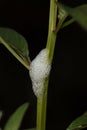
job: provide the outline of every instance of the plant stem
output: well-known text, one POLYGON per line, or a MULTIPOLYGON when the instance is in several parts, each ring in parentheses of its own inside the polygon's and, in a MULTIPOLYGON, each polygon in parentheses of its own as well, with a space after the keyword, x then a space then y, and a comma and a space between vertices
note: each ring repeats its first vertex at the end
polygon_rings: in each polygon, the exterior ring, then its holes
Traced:
MULTIPOLYGON (((48 59, 52 65, 52 62, 54 53, 55 45, 56 41, 57 33, 60 29, 63 23, 67 16, 67 14, 62 8, 56 1, 57 0, 50 0, 50 7, 49 22, 49 27, 48 36, 47 43, 46 47, 49 51, 48 59), (57 26, 56 28, 57 14, 57 7, 59 10, 59 21, 57 26)), ((45 78, 44 84, 45 92, 44 90, 43 95, 40 96, 37 100, 37 130, 45 130, 46 124, 46 112, 47 100, 47 96, 48 88, 49 76, 46 80, 45 78)))
POLYGON ((55 32, 56 27, 57 15, 57 2, 56 4, 55 0, 50 0, 50 10, 49 23, 49 27, 48 36, 46 48, 49 50, 49 58, 50 62, 52 62, 54 51, 56 39, 57 34, 55 32))
POLYGON ((29 68, 30 70, 29 65, 27 65, 19 55, 6 43, 4 39, 0 37, 0 41, 11 53, 11 55, 12 53, 14 57, 24 66, 25 66, 25 69, 26 67, 29 71, 29 68))
MULTIPOLYGON (((49 24, 49 29, 48 36, 47 45, 46 47, 49 51, 49 59, 51 63, 52 61, 54 50, 56 39, 56 32, 55 34, 54 30, 56 26, 57 14, 57 5, 55 1, 56 0, 50 0, 50 9, 49 24)), ((49 76, 45 81, 44 86, 45 90, 43 94, 37 99, 37 130, 45 130, 46 126, 46 113, 47 99, 47 94, 48 86, 49 76)))
POLYGON ((45 93, 44 91, 43 95, 40 96, 37 100, 37 129, 35 130, 45 130, 46 124, 46 113, 47 99, 47 92, 48 88, 47 90, 48 86, 48 77, 45 81, 44 88, 45 86, 45 93))

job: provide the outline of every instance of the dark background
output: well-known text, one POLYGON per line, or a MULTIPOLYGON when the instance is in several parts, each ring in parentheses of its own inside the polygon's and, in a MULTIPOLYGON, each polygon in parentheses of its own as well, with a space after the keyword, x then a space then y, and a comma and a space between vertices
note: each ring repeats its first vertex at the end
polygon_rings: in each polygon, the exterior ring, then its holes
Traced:
MULTIPOLYGON (((87 110, 87 62, 87 31, 84 31, 77 23, 73 23, 73 24, 61 30, 58 35, 56 44, 54 57, 52 69, 50 79, 48 95, 47 118, 47 130, 65 130, 65 129, 73 119, 82 114, 87 110)), ((35 1, 15 0, 4 0, 0 2, 0 26, 12 28, 24 35, 27 40, 29 44, 29 49, 31 60, 35 57, 41 49, 45 48, 46 43, 47 39, 48 28, 49 10, 49 6, 50 0, 45 0, 41 1, 39 0, 35 1)), ((2 128, 6 121, 16 108, 25 102, 30 102, 30 106, 24 118, 21 128, 21 130, 25 128, 33 127, 35 126, 36 108, 36 98, 33 93, 31 83, 28 72, 2 45, 0 45, 0 110, 3 110, 3 118, 1 122, 0 121, 2 128)), ((60 1, 72 7, 79 5, 86 2, 86 0, 62 0, 60 1)))

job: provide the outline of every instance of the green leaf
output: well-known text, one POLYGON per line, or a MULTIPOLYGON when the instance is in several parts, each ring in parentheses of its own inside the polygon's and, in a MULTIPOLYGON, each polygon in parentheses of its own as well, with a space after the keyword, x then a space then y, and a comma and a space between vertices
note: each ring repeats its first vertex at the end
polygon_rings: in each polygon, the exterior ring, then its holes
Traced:
POLYGON ((4 130, 19 130, 19 128, 20 126, 25 113, 29 105, 29 103, 26 103, 24 104, 17 109, 11 116, 8 120, 5 126, 4 130))
POLYGON ((0 31, 0 43, 2 43, 15 57, 16 58, 28 69, 29 69, 29 63, 30 65, 29 60, 29 55, 28 44, 25 38, 20 34, 14 30, 7 28, 2 28, 1 26, 0 31))
POLYGON ((79 117, 77 118, 68 126, 67 130, 80 130, 87 127, 87 112, 85 113, 79 117))
POLYGON ((13 46, 19 50, 20 52, 21 50, 21 52, 24 56, 28 57, 29 54, 27 42, 23 36, 14 30, 12 29, 6 28, 2 28, 1 26, 0 31, 0 35, 8 44, 13 46))
POLYGON ((77 21, 83 28, 87 30, 87 4, 83 4, 85 5, 81 5, 77 7, 73 8, 67 7, 69 6, 61 5, 63 6, 60 5, 67 13, 75 19, 75 21, 77 21))

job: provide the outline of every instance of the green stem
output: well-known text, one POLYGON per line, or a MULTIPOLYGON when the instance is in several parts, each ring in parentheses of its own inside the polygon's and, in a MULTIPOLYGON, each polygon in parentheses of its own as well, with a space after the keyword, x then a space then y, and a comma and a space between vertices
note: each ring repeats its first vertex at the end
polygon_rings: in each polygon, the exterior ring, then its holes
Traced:
MULTIPOLYGON (((46 47, 49 51, 49 58, 50 62, 52 61, 54 50, 56 39, 56 32, 55 34, 54 30, 56 26, 57 14, 57 5, 55 1, 56 0, 50 0, 50 9, 49 24, 49 29, 48 36, 47 45, 46 47)), ((43 95, 40 96, 37 100, 37 130, 45 130, 46 126, 46 113, 47 99, 47 94, 48 86, 49 76, 45 81, 44 86, 45 90, 43 94, 43 95)))
POLYGON ((0 42, 12 53, 10 54, 14 54, 13 55, 21 64, 25 66, 25 69, 26 67, 29 71, 29 68, 30 70, 29 65, 27 65, 19 55, 6 43, 3 38, 0 37, 0 42))
MULTIPOLYGON (((51 64, 52 62, 54 53, 55 45, 56 41, 57 33, 60 29, 64 21, 67 16, 67 13, 63 10, 61 6, 59 5, 60 6, 59 9, 59 22, 57 28, 56 26, 57 16, 57 12, 58 2, 57 4, 56 0, 50 0, 50 8, 49 23, 49 27, 48 36, 46 48, 49 50, 49 54, 48 59, 50 62, 51 64)), ((46 114, 47 98, 47 94, 48 88, 49 76, 46 80, 45 78, 45 81, 44 86, 45 90, 43 94, 43 95, 40 96, 37 100, 37 130, 45 130, 46 124, 46 114)))
POLYGON ((40 96, 37 100, 37 129, 35 130, 45 130, 46 124, 46 113, 47 99, 47 92, 48 88, 47 90, 48 86, 48 77, 45 81, 44 88, 45 86, 45 93, 44 91, 43 95, 40 96))
POLYGON ((51 0, 50 3, 50 10, 49 23, 49 27, 48 38, 46 47, 49 51, 49 58, 50 62, 52 62, 54 51, 56 39, 57 34, 55 32, 57 17, 57 2, 56 4, 55 0, 51 0))

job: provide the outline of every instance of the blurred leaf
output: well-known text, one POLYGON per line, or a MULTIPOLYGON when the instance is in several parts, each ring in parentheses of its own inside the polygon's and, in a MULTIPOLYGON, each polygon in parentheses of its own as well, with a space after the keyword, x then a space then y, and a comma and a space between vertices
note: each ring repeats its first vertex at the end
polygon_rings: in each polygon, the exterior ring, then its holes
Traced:
POLYGON ((36 128, 28 128, 30 129, 25 129, 28 130, 36 130, 36 128))
POLYGON ((19 130, 19 128, 20 126, 25 113, 29 105, 29 103, 26 103, 24 104, 17 109, 11 116, 8 120, 5 126, 4 130, 19 130))
POLYGON ((87 127, 87 112, 85 113, 79 117, 77 118, 68 126, 67 130, 80 130, 87 127))
POLYGON ((30 128, 32 129, 27 129, 30 130, 37 130, 34 128, 30 128))
POLYGON ((73 8, 67 7, 69 6, 61 5, 63 6, 59 5, 63 8, 64 8, 64 11, 65 9, 67 13, 75 19, 75 21, 77 21, 83 28, 87 30, 87 4, 83 4, 85 5, 81 5, 77 7, 73 8))
POLYGON ((3 111, 0 110, 0 120, 1 120, 3 115, 3 111))
POLYGON ((73 23, 74 22, 76 21, 72 18, 71 19, 63 23, 61 28, 63 28, 73 23))
POLYGON ((15 56, 25 67, 28 66, 27 68, 29 68, 29 57, 28 44, 24 37, 22 35, 15 31, 11 29, 7 28, 2 28, 1 26, 0 31, 0 43, 1 43, 15 56))

